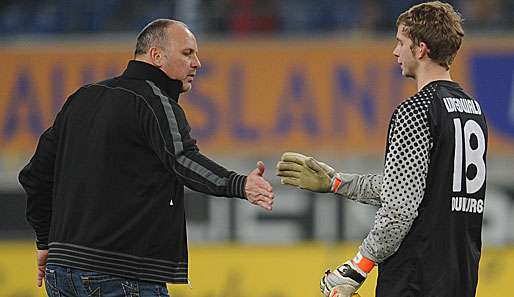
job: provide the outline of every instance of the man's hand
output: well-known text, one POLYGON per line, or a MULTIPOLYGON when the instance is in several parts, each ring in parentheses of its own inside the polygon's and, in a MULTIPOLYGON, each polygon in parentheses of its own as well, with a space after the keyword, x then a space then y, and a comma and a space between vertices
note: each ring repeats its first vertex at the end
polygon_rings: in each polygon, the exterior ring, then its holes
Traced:
POLYGON ((324 297, 351 297, 362 284, 366 280, 367 274, 351 261, 347 261, 333 272, 327 271, 320 282, 320 288, 324 297))
POLYGON ((267 210, 271 211, 273 202, 274 194, 273 194, 271 185, 263 177, 265 167, 263 162, 259 161, 257 164, 257 168, 252 171, 248 176, 246 180, 245 189, 245 193, 247 200, 254 204, 258 205, 267 210))
POLYGON ((277 164, 277 175, 281 177, 281 183, 290 185, 316 192, 330 192, 335 174, 335 170, 331 167, 322 162, 320 162, 311 157, 309 157, 296 153, 287 152, 282 155, 281 160, 277 164))
POLYGON ((37 261, 38 269, 37 282, 37 286, 41 288, 43 280, 45 277, 45 272, 46 264, 48 257, 48 250, 37 250, 37 261))

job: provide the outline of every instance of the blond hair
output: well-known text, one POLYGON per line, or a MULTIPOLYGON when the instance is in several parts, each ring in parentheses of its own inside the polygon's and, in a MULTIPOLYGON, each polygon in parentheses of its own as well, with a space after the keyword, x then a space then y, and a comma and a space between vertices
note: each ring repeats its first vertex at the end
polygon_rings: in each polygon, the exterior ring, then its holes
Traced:
POLYGON ((437 1, 433 1, 420 4, 413 6, 398 17, 396 24, 398 28, 401 24, 405 27, 403 32, 412 40, 414 45, 419 45, 420 42, 424 42, 427 46, 429 50, 428 55, 431 59, 447 69, 452 63, 461 45, 464 34, 461 17, 450 4, 437 1))

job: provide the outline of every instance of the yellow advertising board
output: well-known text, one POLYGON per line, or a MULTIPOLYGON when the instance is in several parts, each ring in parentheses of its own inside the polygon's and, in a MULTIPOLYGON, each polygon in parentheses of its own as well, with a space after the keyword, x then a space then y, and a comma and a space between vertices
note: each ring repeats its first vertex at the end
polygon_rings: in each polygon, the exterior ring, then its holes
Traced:
MULTIPOLYGON (((319 290, 319 280, 326 269, 335 267, 355 255, 357 245, 325 245, 314 243, 306 243, 289 246, 281 246, 205 245, 192 247, 190 251, 190 277, 192 281, 192 289, 185 285, 169 285, 170 297, 278 297, 321 296, 319 290)), ((26 242, 0 242, 0 284, 2 297, 35 297, 46 296, 44 290, 36 287, 36 270, 34 244, 26 242)), ((483 251, 480 265, 477 297, 502 296, 511 296, 514 291, 514 271, 510 268, 514 266, 514 247, 487 248, 483 251)), ((373 297, 378 269, 374 269, 358 293, 363 297, 373 297)))

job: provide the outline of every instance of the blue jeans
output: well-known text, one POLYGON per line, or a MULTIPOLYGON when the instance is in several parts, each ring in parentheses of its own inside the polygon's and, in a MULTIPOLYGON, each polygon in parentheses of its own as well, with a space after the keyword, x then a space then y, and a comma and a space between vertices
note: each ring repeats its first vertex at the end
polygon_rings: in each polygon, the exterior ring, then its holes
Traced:
POLYGON ((169 297, 165 283, 135 280, 89 271, 54 265, 47 265, 45 273, 45 285, 47 293, 49 297, 169 297))

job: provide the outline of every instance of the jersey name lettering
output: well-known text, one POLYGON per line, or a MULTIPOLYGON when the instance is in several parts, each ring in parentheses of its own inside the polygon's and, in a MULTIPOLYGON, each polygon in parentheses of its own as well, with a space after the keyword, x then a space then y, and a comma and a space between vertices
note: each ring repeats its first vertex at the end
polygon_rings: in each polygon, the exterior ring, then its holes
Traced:
POLYGON ((462 112, 472 114, 480 115, 482 114, 480 106, 478 102, 474 100, 470 99, 468 99, 447 97, 443 99, 446 108, 449 113, 454 112, 462 112))
POLYGON ((478 199, 463 197, 452 197, 452 211, 460 212, 477 213, 481 214, 483 212, 484 208, 484 203, 483 199, 478 199))

